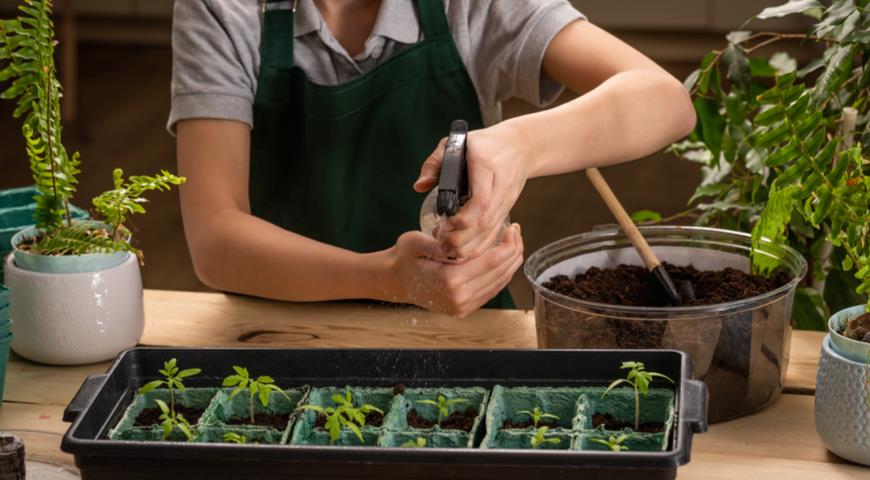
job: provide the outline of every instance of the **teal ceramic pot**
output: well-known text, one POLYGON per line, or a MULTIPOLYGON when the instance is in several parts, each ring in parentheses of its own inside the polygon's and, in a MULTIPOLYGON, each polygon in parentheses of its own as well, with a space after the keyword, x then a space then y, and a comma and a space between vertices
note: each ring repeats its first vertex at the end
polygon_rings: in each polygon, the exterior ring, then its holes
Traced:
POLYGON ((823 340, 817 379, 814 409, 816 430, 826 446, 831 452, 847 460, 870 466, 870 408, 867 403, 870 398, 870 385, 867 380, 869 365, 864 362, 853 361, 834 351, 830 335, 823 340))
MULTIPOLYGON (((48 273, 84 273, 105 270, 118 266, 129 256, 128 252, 117 252, 110 254, 90 254, 70 256, 38 255, 14 248, 38 235, 39 231, 31 226, 20 231, 13 236, 11 240, 15 265, 20 268, 31 272, 48 273)), ((95 225, 105 225, 95 221, 95 225)))
POLYGON ((847 337, 841 334, 845 327, 848 321, 858 317, 867 311, 864 305, 858 305, 840 311, 831 316, 828 323, 828 327, 832 346, 836 352, 850 360, 863 363, 867 362, 870 357, 870 343, 856 340, 847 337))

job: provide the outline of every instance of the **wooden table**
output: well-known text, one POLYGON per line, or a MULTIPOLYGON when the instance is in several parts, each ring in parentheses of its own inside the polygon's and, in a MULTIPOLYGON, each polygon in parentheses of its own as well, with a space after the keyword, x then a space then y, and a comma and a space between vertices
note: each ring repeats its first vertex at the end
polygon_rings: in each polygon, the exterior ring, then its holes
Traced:
MULTIPOLYGON (((533 312, 521 311, 481 311, 465 319, 456 319, 417 310, 360 306, 349 304, 289 304, 229 295, 150 290, 145 292, 146 326, 141 344, 157 346, 227 346, 338 347, 507 348, 536 347, 533 312)), ((847 463, 827 452, 815 430, 813 422, 813 394, 822 333, 794 331, 790 362, 784 395, 773 405, 758 414, 711 426, 709 432, 695 437, 691 463, 679 470, 679 479, 713 479, 734 480, 743 478, 784 479, 870 479, 870 469, 847 463)), ((73 458, 59 450, 60 440, 68 425, 62 422, 62 411, 87 375, 105 372, 109 363, 75 367, 51 367, 34 364, 12 356, 8 368, 5 394, 0 412, 0 430, 14 432, 25 440, 28 457, 73 468, 73 458)))

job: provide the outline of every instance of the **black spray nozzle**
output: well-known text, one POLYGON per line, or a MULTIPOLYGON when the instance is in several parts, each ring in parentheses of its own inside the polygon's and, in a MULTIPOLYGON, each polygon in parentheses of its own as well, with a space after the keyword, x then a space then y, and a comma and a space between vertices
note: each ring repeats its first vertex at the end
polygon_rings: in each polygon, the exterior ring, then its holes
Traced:
POLYGON ((456 120, 452 122, 441 165, 438 187, 436 211, 438 215, 454 216, 467 200, 469 195, 468 178, 466 158, 466 142, 468 130, 468 124, 463 120, 456 120))

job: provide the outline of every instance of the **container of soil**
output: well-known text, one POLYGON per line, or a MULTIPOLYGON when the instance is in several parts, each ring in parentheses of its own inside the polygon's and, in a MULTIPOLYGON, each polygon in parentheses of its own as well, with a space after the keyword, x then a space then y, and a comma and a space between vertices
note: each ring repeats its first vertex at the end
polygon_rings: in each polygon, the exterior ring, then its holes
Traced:
POLYGON ((763 408, 780 396, 786 373, 791 332, 790 325, 794 292, 807 270, 805 259, 791 248, 770 244, 760 254, 780 259, 780 268, 770 278, 750 275, 751 236, 745 233, 701 227, 653 226, 640 228, 643 235, 674 278, 690 280, 697 296, 696 302, 679 307, 668 306, 666 296, 645 271, 629 240, 618 229, 606 228, 566 238, 543 247, 527 259, 524 270, 535 291, 535 311, 538 346, 542 348, 665 348, 686 351, 693 360, 694 375, 706 383, 710 391, 709 420, 715 422, 750 414, 763 408))
POLYGON ((863 363, 870 362, 870 315, 867 311, 865 305, 858 305, 838 311, 830 317, 828 322, 831 344, 836 352, 853 361, 863 363))
MULTIPOLYGON (((64 412, 64 419, 73 423, 61 442, 61 449, 74 455, 83 480, 118 479, 132 480, 162 478, 167 473, 189 480, 223 478, 411 478, 504 479, 537 478, 558 479, 676 478, 677 467, 689 461, 693 435, 706 430, 706 386, 692 377, 688 355, 674 350, 496 350, 184 349, 136 348, 123 353, 106 374, 89 377, 64 412), (204 425, 201 416, 194 441, 112 440, 107 434, 135 404, 136 393, 169 358, 184 366, 202 366, 202 372, 191 379, 186 391, 221 383, 234 365, 244 365, 252 371, 268 373, 281 388, 313 387, 301 405, 332 406, 337 402, 332 396, 351 392, 355 408, 361 410, 365 402, 385 411, 379 427, 372 418, 361 431, 363 443, 347 428, 331 446, 326 431, 317 427, 317 411, 308 409, 291 421, 294 434, 306 428, 305 443, 278 443, 262 428, 258 437, 238 426, 204 425), (555 399, 554 392, 569 392, 571 397, 591 391, 595 396, 615 379, 626 376, 620 366, 627 361, 643 362, 648 369, 674 379, 669 384, 674 415, 665 450, 613 452, 575 449, 577 433, 573 431, 573 407, 558 407, 566 401, 555 399), (544 434, 536 449, 529 448, 534 429, 514 427, 508 435, 517 438, 497 448, 482 448, 478 438, 469 445, 465 430, 434 426, 418 428, 407 424, 407 406, 427 405, 411 399, 469 399, 450 405, 451 411, 472 408, 478 411, 471 429, 482 435, 494 391, 542 392, 541 406, 572 420, 544 434), (393 419, 401 409, 406 423, 393 425, 393 419)), ((420 411, 421 418, 431 421, 430 412, 420 411)), ((607 396, 614 395, 623 388, 615 388, 607 396)), ((571 398, 566 404, 581 404, 571 398)))
MULTIPOLYGON (((383 414, 373 411, 366 414, 366 425, 361 428, 362 441, 350 431, 344 431, 335 444, 341 446, 373 446, 377 444, 378 438, 383 428, 385 415, 389 415, 391 403, 395 394, 393 388, 377 388, 349 386, 345 387, 325 387, 312 389, 305 403, 321 407, 337 407, 332 397, 337 396, 345 397, 349 391, 354 406, 358 408, 366 404, 374 406, 384 412, 383 414)), ((289 444, 296 445, 330 445, 330 437, 325 428, 326 419, 322 414, 308 410, 302 413, 293 429, 289 444)))
POLYGON ((283 390, 285 395, 278 392, 270 392, 268 404, 265 408, 258 399, 251 400, 246 391, 231 397, 232 389, 219 389, 210 403, 208 409, 203 415, 200 425, 207 426, 228 432, 240 433, 251 439, 260 439, 260 443, 286 443, 293 422, 298 414, 296 410, 303 401, 308 391, 308 386, 283 390), (253 405, 253 422, 251 421, 249 409, 253 405), (272 441, 277 437, 278 442, 272 441))
POLYGON ((469 448, 473 447, 479 438, 479 427, 484 416, 489 391, 481 387, 461 388, 406 388, 404 392, 394 397, 384 424, 387 430, 415 433, 428 432, 442 432, 444 436, 455 438, 450 443, 469 448), (446 412, 439 413, 439 408, 430 402, 438 402, 441 398, 446 412))

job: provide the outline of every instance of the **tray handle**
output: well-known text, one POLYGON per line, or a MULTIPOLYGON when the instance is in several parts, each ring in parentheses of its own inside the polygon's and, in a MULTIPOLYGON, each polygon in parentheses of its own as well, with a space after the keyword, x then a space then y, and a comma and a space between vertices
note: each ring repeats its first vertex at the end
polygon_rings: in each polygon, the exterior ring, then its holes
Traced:
POLYGON ((63 412, 63 421, 69 423, 74 421, 93 400, 97 393, 103 385, 108 375, 106 374, 100 374, 98 375, 92 375, 88 376, 73 398, 63 412))
POLYGON ((709 395, 707 387, 704 382, 697 380, 685 380, 682 389, 683 400, 682 405, 683 410, 682 412, 683 420, 687 422, 694 433, 702 433, 708 431, 707 414, 707 410, 709 395))

